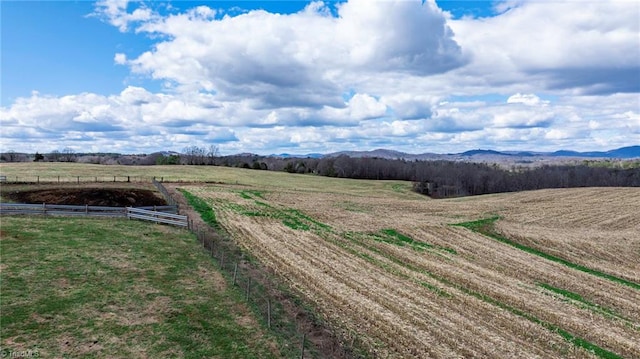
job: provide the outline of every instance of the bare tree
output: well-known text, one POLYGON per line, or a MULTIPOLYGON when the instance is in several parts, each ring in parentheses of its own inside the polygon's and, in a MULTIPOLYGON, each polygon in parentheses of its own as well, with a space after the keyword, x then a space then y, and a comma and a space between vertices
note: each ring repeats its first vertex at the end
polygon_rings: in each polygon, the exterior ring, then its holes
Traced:
POLYGON ((215 158, 219 156, 219 150, 218 146, 212 144, 212 145, 209 146, 209 149, 207 153, 207 164, 212 165, 215 163, 215 158))
POLYGON ((16 155, 15 151, 11 150, 9 150, 6 155, 7 155, 6 157, 8 160, 8 162, 12 162, 16 161, 16 155))
POLYGON ((75 162, 76 160, 76 156, 75 152, 72 148, 68 147, 65 147, 62 151, 62 156, 61 154, 60 160, 63 162, 75 162))
POLYGON ((59 150, 54 150, 47 156, 49 161, 51 161, 56 162, 60 160, 61 155, 59 150))
POLYGON ((207 155, 207 151, 203 146, 203 148, 193 145, 195 146, 189 146, 184 148, 183 151, 186 164, 191 165, 202 165, 206 164, 207 155))

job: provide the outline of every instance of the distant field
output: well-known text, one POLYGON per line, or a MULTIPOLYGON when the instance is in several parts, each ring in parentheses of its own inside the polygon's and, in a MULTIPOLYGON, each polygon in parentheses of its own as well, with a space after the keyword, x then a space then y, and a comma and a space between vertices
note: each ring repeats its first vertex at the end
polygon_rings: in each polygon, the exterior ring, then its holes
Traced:
POLYGON ((170 358, 280 358, 277 342, 263 330, 237 293, 226 288, 226 283, 209 257, 201 251, 194 237, 186 231, 170 227, 134 221, 111 219, 2 217, 0 248, 2 254, 0 304, 0 332, 2 356, 12 357, 170 358))
MULTIPOLYGON (((216 211, 216 219, 233 238, 302 293, 304 297, 346 337, 365 343, 374 357, 409 357, 640 358, 640 212, 640 188, 588 188, 545 190, 440 200, 433 200, 410 191, 411 183, 398 181, 361 181, 228 168, 184 166, 144 167, 63 165, 66 174, 94 176, 97 170, 109 175, 130 173, 193 182, 170 184, 202 198, 216 211)), ((53 164, 23 165, 0 165, 2 174, 50 173, 61 170, 53 164)))
POLYGON ((122 181, 122 177, 130 176, 132 180, 144 180, 149 181, 155 176, 159 181, 162 177, 165 182, 177 181, 198 182, 217 182, 250 186, 296 189, 302 191, 343 193, 367 195, 372 192, 381 191, 395 192, 400 191, 408 191, 411 187, 411 183, 403 181, 376 181, 345 179, 331 179, 324 177, 309 175, 294 175, 284 172, 264 171, 224 167, 202 166, 141 166, 99 165, 68 163, 1 163, 0 168, 0 174, 5 175, 10 181, 17 180, 35 182, 39 175, 41 181, 56 181, 59 175, 62 181, 75 182, 77 175, 90 182, 96 177, 103 181, 113 180, 113 176, 119 176, 118 181, 122 181))

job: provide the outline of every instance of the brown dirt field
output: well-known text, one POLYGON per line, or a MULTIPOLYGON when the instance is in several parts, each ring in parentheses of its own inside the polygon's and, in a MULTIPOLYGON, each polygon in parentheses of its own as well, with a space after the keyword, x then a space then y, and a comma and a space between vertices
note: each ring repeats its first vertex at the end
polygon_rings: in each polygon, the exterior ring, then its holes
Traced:
POLYGON ((616 243, 622 236, 632 247, 640 242, 638 227, 640 213, 631 210, 640 198, 639 189, 588 189, 539 191, 436 201, 404 195, 396 198, 388 193, 367 196, 269 189, 261 194, 262 198, 245 198, 239 195, 244 188, 231 186, 191 186, 186 189, 210 202, 223 226, 243 246, 248 249, 268 267, 285 278, 340 330, 357 334, 358 341, 366 342, 375 357, 593 357, 593 353, 571 344, 550 328, 559 328, 624 357, 640 357, 640 293, 635 289, 552 262, 489 238, 449 224, 500 215, 499 229, 506 233, 518 230, 540 249, 557 252, 564 258, 614 274, 621 273, 632 279, 637 277, 640 252, 616 243), (423 252, 376 239, 370 235, 388 227, 431 247, 423 252), (305 230, 289 228, 281 218, 294 209, 330 227, 305 230), (579 295, 583 302, 565 297, 541 287, 540 283, 579 295), (542 241, 530 230, 545 227, 550 240, 542 241), (348 237, 345 233, 359 233, 360 237, 348 237), (255 215, 262 211, 271 211, 269 215, 255 215), (434 288, 444 291, 447 295, 439 295, 434 288))
MULTIPOLYGON (((283 293, 277 288, 281 282, 270 273, 266 273, 264 268, 260 266, 256 266, 245 263, 242 268, 252 279, 252 281, 258 281, 267 288, 267 294, 279 302, 287 316, 294 319, 296 325, 299 330, 305 332, 307 341, 313 343, 315 348, 319 350, 318 354, 320 358, 330 358, 335 359, 344 358, 348 358, 349 354, 343 350, 344 345, 340 342, 340 338, 330 329, 315 321, 290 295, 283 293)), ((184 185, 165 183, 165 187, 169 193, 177 202, 180 214, 188 216, 195 226, 203 228, 208 227, 200 216, 188 203, 178 188, 184 188, 184 185)), ((238 317, 238 321, 245 323, 256 320, 248 315, 248 310, 245 308, 242 312, 246 313, 238 317)), ((221 275, 219 275, 223 286, 227 285, 221 275)))

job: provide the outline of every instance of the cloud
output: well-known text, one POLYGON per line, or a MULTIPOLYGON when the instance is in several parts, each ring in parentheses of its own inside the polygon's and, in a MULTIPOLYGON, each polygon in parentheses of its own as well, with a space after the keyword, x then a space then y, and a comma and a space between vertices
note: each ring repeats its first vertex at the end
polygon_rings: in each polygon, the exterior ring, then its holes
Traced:
POLYGON ((534 94, 522 94, 518 93, 511 96, 507 99, 507 103, 513 104, 517 104, 519 103, 531 106, 550 103, 547 101, 542 101, 539 97, 534 94))
POLYGON ((121 53, 116 53, 114 57, 114 63, 118 64, 119 65, 124 65, 127 63, 127 59, 125 54, 121 53))
POLYGON ((563 1, 543 2, 525 1, 509 2, 504 6, 509 10, 498 16, 488 18, 451 20, 450 25, 456 34, 455 39, 467 55, 473 58, 472 64, 464 69, 465 76, 475 77, 484 74, 488 86, 502 86, 519 83, 536 86, 536 91, 547 90, 566 90, 576 94, 610 94, 618 92, 640 92, 640 47, 638 43, 640 3, 636 1, 606 1, 563 1))
POLYGON ((130 13, 126 11, 130 2, 129 0, 101 0, 96 3, 95 10, 90 16, 95 16, 116 27, 122 32, 126 32, 131 24, 147 22, 158 16, 153 11, 143 5, 130 13))
MULTIPOLYGON (((215 92, 223 100, 253 98, 255 107, 265 108, 341 106, 340 94, 348 85, 348 78, 357 73, 360 78, 387 73, 426 76, 445 72, 463 65, 466 61, 447 24, 445 16, 433 1, 371 1, 353 0, 338 5, 336 17, 332 16, 327 6, 319 2, 312 3, 299 13, 284 15, 255 10, 235 16, 215 17, 216 12, 204 6, 182 13, 168 15, 164 17, 149 16, 148 21, 140 23, 135 31, 164 36, 152 49, 130 59, 118 54, 115 61, 128 64, 134 72, 176 84, 177 89, 186 91, 203 90, 215 92)), ((95 10, 105 12, 108 19, 121 18, 117 23, 128 22, 131 13, 123 13, 123 6, 103 6, 95 10)))
POLYGON ((385 147, 412 152, 456 152, 477 147, 514 150, 607 149, 640 143, 640 71, 638 37, 640 3, 629 1, 505 1, 496 3, 496 17, 452 19, 431 0, 366 1, 358 0, 336 3, 313 2, 296 14, 277 14, 259 10, 225 10, 202 6, 180 11, 164 4, 105 0, 97 3, 93 15, 130 36, 146 37, 152 45, 135 53, 114 52, 112 62, 128 68, 133 74, 162 85, 160 91, 131 85, 114 94, 85 93, 56 96, 34 93, 0 109, 3 148, 42 151, 70 146, 80 152, 92 148, 100 151, 149 152, 218 142, 223 152, 302 153, 385 147))

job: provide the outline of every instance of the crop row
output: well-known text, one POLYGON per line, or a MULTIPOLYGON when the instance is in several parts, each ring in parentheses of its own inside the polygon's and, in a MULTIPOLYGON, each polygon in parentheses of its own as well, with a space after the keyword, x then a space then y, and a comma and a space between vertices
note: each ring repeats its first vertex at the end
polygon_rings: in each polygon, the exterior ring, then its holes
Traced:
MULTIPOLYGON (((380 343, 385 343, 391 353, 406 353, 406 345, 420 338, 429 342, 439 337, 434 328, 470 348, 466 355, 488 354, 480 348, 489 345, 504 349, 505 342, 521 343, 521 349, 530 354, 573 352, 579 347, 602 357, 616 357, 616 352, 633 356, 639 353, 633 342, 639 339, 633 327, 615 317, 606 316, 604 329, 598 330, 603 318, 588 320, 587 309, 558 300, 535 283, 541 283, 548 271, 558 271, 559 265, 538 260, 530 266, 542 266, 544 270, 533 271, 534 275, 526 275, 516 268, 531 261, 529 254, 519 255, 498 242, 492 243, 481 236, 470 236, 453 227, 437 226, 415 232, 415 228, 399 230, 389 228, 374 232, 344 231, 316 220, 300 211, 246 193, 230 201, 231 196, 213 196, 205 191, 211 198, 207 201, 218 208, 221 222, 242 243, 265 262, 290 279, 291 283, 315 302, 326 315, 349 330, 363 331, 369 335, 372 346, 381 350, 380 343), (489 256, 498 256, 497 261, 515 258, 515 264, 506 267, 487 263, 487 253, 482 252, 485 245, 489 245, 489 256), (307 224, 307 228, 288 226, 284 219, 288 214, 307 224), (470 324, 498 338, 498 343, 484 336, 477 330, 469 330, 470 324), (571 346, 559 344, 556 334, 571 346), (461 318, 457 321, 451 321, 452 312, 461 318), (338 294, 326 298, 337 289, 342 289, 338 294), (381 316, 371 316, 374 311, 380 311, 381 316), (259 211, 266 215, 247 215, 259 211), (385 318, 393 323, 378 323, 385 318), (469 247, 469 239, 478 243, 469 247), (539 339, 532 338, 529 333, 535 333, 539 339), (474 261, 480 255, 481 261, 474 261)), ((630 318, 637 318, 636 313, 624 301, 613 299, 604 307, 630 318)), ((441 344, 424 353, 431 356, 448 355, 457 351, 450 339, 442 338, 441 344)), ((557 280, 562 275, 568 275, 569 288, 575 288, 576 274, 565 268, 552 282, 555 288, 562 288, 567 281, 557 280)), ((630 293, 622 292, 621 299, 630 293)))

